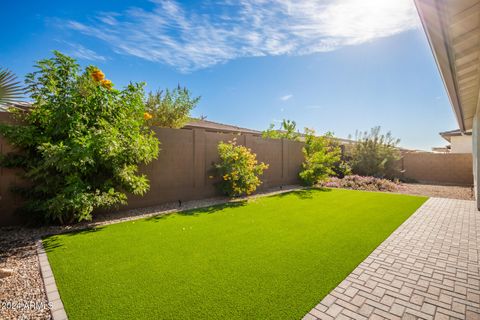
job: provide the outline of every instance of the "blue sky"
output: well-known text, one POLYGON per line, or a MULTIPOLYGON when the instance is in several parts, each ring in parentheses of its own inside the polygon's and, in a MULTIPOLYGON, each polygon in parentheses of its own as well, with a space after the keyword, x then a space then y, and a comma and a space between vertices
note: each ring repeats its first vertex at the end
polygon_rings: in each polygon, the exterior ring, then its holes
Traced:
POLYGON ((433 146, 446 145, 437 132, 458 128, 429 47, 411 0, 354 0, 290 1, 286 0, 194 1, 10 1, 3 3, 0 13, 0 25, 3 31, 0 35, 0 66, 13 70, 20 78, 32 70, 35 60, 51 56, 51 50, 58 50, 76 57, 82 65, 97 64, 119 88, 131 81, 146 81, 148 90, 171 87, 181 84, 203 98, 193 115, 206 115, 207 119, 262 130, 284 118, 295 120, 299 128, 310 127, 320 133, 330 131, 341 137, 379 125, 401 139, 401 146, 429 150, 433 146))

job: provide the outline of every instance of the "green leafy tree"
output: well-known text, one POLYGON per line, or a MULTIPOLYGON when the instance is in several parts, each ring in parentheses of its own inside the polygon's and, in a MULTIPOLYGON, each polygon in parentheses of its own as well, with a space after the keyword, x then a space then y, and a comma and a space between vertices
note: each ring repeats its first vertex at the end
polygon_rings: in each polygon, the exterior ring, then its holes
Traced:
POLYGON ((164 91, 160 90, 154 93, 150 92, 145 103, 146 110, 149 115, 147 116, 149 125, 172 128, 181 128, 189 121, 191 112, 199 102, 200 97, 193 97, 187 88, 182 88, 180 86, 170 91, 168 89, 164 91))
POLYGON ((314 130, 305 128, 305 144, 302 150, 304 155, 304 161, 302 164, 302 169, 299 175, 302 181, 307 185, 311 186, 319 183, 327 179, 328 177, 336 174, 335 169, 334 171, 335 166, 341 163, 341 147, 333 140, 333 136, 330 132, 323 136, 316 136, 314 130))
POLYGON ((268 165, 261 162, 259 164, 256 158, 256 154, 252 153, 250 149, 244 146, 237 145, 235 140, 227 143, 221 141, 218 145, 218 150, 220 161, 213 165, 220 180, 218 184, 220 190, 225 194, 231 196, 238 196, 246 194, 248 195, 254 192, 261 183, 259 176, 262 175, 264 170, 268 169, 268 165))
POLYGON ((5 104, 14 102, 22 97, 24 90, 20 83, 17 79, 15 75, 9 70, 0 68, 0 104, 5 104))
POLYGON ((128 193, 143 195, 149 188, 149 182, 146 176, 138 173, 138 166, 149 162, 157 157, 159 150, 159 141, 145 123, 144 96, 143 84, 131 84, 118 91, 99 69, 89 65, 82 73, 74 59, 55 51, 53 58, 38 61, 36 71, 27 75, 26 82, 33 101, 33 107, 30 112, 16 114, 21 124, 14 125, 0 125, 0 134, 6 137, 18 152, 6 155, 1 161, 1 166, 22 168, 26 179, 31 183, 26 187, 16 187, 26 200, 23 210, 46 221, 65 223, 91 219, 93 210, 97 208, 106 208, 126 203, 128 193))
POLYGON ((262 136, 263 138, 278 139, 282 139, 282 138, 290 140, 299 141, 301 136, 296 127, 296 122, 294 121, 283 119, 283 120, 278 129, 275 129, 275 125, 272 123, 267 130, 263 131, 262 136))
POLYGON ((356 174, 364 176, 372 176, 380 178, 395 178, 398 174, 397 162, 400 158, 400 153, 397 147, 400 141, 400 140, 393 137, 389 131, 385 134, 381 134, 381 128, 378 126, 373 128, 368 132, 356 133, 356 141, 353 147, 351 157, 351 163, 352 171, 356 174))

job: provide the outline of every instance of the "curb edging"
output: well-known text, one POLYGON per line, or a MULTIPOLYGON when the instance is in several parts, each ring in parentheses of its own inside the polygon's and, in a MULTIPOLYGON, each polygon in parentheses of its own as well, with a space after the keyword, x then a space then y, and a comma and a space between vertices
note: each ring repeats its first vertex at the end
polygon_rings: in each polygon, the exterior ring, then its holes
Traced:
POLYGON ((39 262, 40 270, 41 275, 48 302, 51 307, 50 311, 52 316, 52 320, 68 320, 67 314, 66 314, 63 303, 60 297, 53 273, 50 266, 47 255, 43 246, 42 240, 38 239, 36 245, 37 243, 37 254, 39 262))

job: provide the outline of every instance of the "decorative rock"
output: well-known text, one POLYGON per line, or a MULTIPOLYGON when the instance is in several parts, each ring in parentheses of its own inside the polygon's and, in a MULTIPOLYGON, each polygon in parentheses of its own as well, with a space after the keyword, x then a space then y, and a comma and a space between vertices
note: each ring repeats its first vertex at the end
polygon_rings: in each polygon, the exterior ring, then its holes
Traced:
POLYGON ((5 278, 11 276, 13 274, 13 270, 11 269, 4 268, 0 268, 0 279, 3 278, 5 278))

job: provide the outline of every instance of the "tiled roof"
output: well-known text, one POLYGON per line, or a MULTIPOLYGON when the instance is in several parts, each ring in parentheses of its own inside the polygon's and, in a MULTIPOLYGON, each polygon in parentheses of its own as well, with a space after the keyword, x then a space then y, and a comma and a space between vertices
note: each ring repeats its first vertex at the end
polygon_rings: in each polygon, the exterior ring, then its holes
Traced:
POLYGON ((243 133, 247 133, 259 135, 261 134, 261 131, 245 128, 240 127, 232 125, 224 124, 207 120, 196 119, 188 122, 183 128, 200 128, 205 129, 211 131, 226 132, 243 133))

